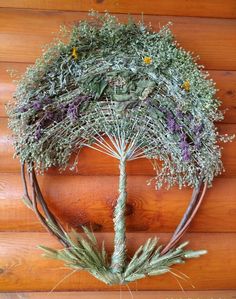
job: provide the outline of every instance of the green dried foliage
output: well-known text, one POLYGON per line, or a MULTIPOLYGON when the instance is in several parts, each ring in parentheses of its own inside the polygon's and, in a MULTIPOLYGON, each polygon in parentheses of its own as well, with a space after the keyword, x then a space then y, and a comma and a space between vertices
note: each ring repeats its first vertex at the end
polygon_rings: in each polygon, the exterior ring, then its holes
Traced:
MULTIPOLYGON (((156 187, 177 185, 182 186, 197 186, 200 180, 210 183, 222 170, 221 149, 217 140, 230 141, 232 137, 219 135, 214 123, 224 118, 218 108, 220 103, 215 97, 216 90, 213 81, 207 79, 208 73, 202 71, 190 54, 177 45, 167 24, 158 32, 153 32, 151 28, 142 23, 136 23, 131 20, 126 24, 120 24, 115 17, 108 14, 100 15, 93 13, 93 19, 83 21, 69 29, 63 28, 60 37, 45 50, 42 57, 30 68, 19 81, 15 95, 15 103, 9 106, 10 126, 14 132, 16 153, 30 168, 33 163, 42 174, 47 167, 56 166, 64 169, 67 165, 72 153, 77 152, 84 146, 90 146, 103 138, 106 133, 113 139, 120 138, 119 131, 125 129, 125 141, 131 144, 138 131, 143 130, 136 145, 143 151, 136 158, 144 157, 162 162, 162 168, 156 168, 156 187), (123 123, 123 127, 116 124, 117 120, 123 123)), ((113 145, 111 154, 119 159, 120 153, 113 145)), ((133 153, 126 157, 130 161, 137 152, 136 148, 133 153)))

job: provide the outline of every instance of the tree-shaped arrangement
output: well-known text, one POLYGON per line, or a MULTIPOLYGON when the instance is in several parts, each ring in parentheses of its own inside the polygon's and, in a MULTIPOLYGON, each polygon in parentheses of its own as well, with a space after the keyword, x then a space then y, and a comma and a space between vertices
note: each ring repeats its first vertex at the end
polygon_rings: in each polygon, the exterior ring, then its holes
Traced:
MULTIPOLYGON (((207 79, 208 74, 202 71, 190 54, 177 45, 168 26, 163 27, 159 32, 153 32, 152 27, 130 21, 121 25, 116 18, 108 14, 100 15, 93 13, 92 17, 75 25, 71 28, 62 28, 61 36, 48 47, 34 65, 30 67, 18 82, 14 102, 9 107, 10 127, 14 133, 14 146, 22 164, 22 176, 24 187, 24 201, 35 213, 47 230, 61 241, 64 249, 54 249, 42 247, 48 256, 63 260, 67 266, 77 270, 85 270, 107 284, 124 284, 145 277, 171 272, 172 265, 182 263, 187 259, 205 254, 206 250, 194 251, 185 249, 187 243, 177 244, 199 208, 207 187, 211 185, 213 178, 222 171, 221 150, 218 141, 229 141, 232 137, 219 135, 214 123, 224 118, 218 108, 220 103, 215 97, 216 90, 212 81, 207 79), (54 166, 63 170, 68 167, 70 158, 84 147, 88 147, 113 157, 119 161, 119 194, 114 211, 114 250, 111 256, 106 252, 104 244, 98 244, 94 235, 87 227, 83 227, 85 235, 77 233, 73 230, 67 231, 49 209, 40 189, 36 173, 42 174, 50 167, 54 166), (157 238, 148 239, 146 243, 137 249, 133 257, 128 258, 126 244, 125 208, 127 195, 126 186, 126 161, 147 158, 151 161, 156 174, 152 181, 156 188, 169 188, 175 185, 182 187, 188 186, 193 188, 192 197, 187 210, 169 242, 165 245, 159 245, 157 238)), ((79 159, 75 159, 72 169, 79 163, 79 159)))

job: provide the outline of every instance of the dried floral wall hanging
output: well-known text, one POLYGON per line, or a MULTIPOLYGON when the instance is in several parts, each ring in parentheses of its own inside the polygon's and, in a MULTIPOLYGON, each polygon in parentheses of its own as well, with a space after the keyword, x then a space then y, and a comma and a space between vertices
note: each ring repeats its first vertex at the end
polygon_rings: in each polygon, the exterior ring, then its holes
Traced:
POLYGON ((108 284, 124 284, 145 277, 171 272, 172 265, 182 263, 187 259, 205 254, 206 250, 194 251, 185 249, 187 243, 176 245, 186 230, 200 205, 207 187, 211 185, 212 179, 222 171, 221 150, 217 140, 229 141, 232 137, 219 135, 214 123, 224 118, 218 108, 220 104, 215 97, 216 90, 212 81, 207 79, 208 74, 202 71, 190 54, 177 45, 167 25, 158 32, 153 32, 151 28, 142 23, 136 23, 131 20, 126 24, 120 24, 115 17, 107 14, 100 16, 93 12, 93 18, 73 26, 72 30, 62 29, 62 38, 51 44, 43 54, 18 82, 14 103, 9 106, 10 127, 14 133, 16 155, 20 158, 22 165, 22 177, 25 190, 24 199, 27 204, 36 214, 47 230, 57 238, 64 247, 59 250, 42 247, 50 257, 62 260, 71 268, 90 272, 95 277, 108 284), (42 195, 37 179, 36 172, 42 174, 50 167, 66 168, 73 153, 78 153, 82 147, 89 147, 113 157, 119 160, 120 173, 119 186, 119 195, 114 212, 114 250, 112 255, 108 256, 104 245, 99 246, 95 237, 89 229, 84 227, 85 237, 73 231, 68 232, 49 209, 42 195), (126 196, 126 161, 144 158, 151 160, 157 176, 153 178, 156 188, 169 188, 175 185, 180 187, 189 186, 193 188, 193 193, 187 210, 169 242, 164 246, 158 244, 157 238, 151 238, 137 250, 133 257, 129 258, 126 253, 125 214, 126 196), (29 180, 25 178, 28 172, 29 180))

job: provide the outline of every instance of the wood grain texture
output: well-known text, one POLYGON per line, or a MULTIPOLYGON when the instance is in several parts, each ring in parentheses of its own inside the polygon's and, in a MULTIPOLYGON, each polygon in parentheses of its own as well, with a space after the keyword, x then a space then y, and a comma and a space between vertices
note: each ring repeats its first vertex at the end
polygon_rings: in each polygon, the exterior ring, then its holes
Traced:
MULTIPOLYGON (((40 244, 59 247, 58 242, 45 233, 35 216, 21 201, 22 188, 20 180, 18 161, 12 159, 13 153, 11 133, 7 127, 7 120, 4 106, 12 96, 15 87, 5 70, 13 68, 22 73, 41 53, 41 47, 52 40, 61 25, 87 18, 87 11, 92 8, 102 12, 106 10, 116 14, 124 22, 127 18, 127 13, 136 14, 135 19, 139 19, 142 11, 146 22, 152 22, 155 31, 170 20, 174 23, 172 29, 180 45, 200 56, 200 63, 205 65, 220 90, 217 96, 223 100, 222 109, 228 109, 224 122, 219 126, 221 133, 236 133, 236 0, 138 0, 134 1, 124 0, 33 0, 0 0, 0 299, 28 299, 51 298, 65 299, 120 298, 127 299, 132 297, 124 286, 121 296, 118 288, 106 286, 84 272, 74 274, 57 286, 56 290, 65 292, 47 293, 70 272, 61 262, 44 259, 36 246, 40 244)), ((149 278, 130 285, 135 299, 236 299, 236 261, 235 257, 236 243, 236 224, 235 220, 236 206, 236 140, 233 144, 224 144, 223 159, 226 170, 221 177, 214 179, 213 188, 208 190, 204 201, 185 238, 191 241, 190 248, 209 250, 208 255, 175 268, 191 277, 187 282, 180 281, 186 293, 181 292, 177 280, 171 275, 149 278), (191 283, 196 287, 194 292, 191 283)), ((104 239, 110 252, 113 238, 112 213, 117 194, 118 166, 116 161, 104 155, 86 149, 81 152, 79 167, 77 173, 66 172, 60 175, 54 168, 40 180, 47 202, 58 217, 79 230, 80 224, 91 225, 100 240, 104 239)), ((162 190, 157 192, 152 186, 147 186, 146 181, 153 173, 151 164, 145 159, 128 163, 128 197, 127 214, 128 246, 131 253, 150 236, 157 234, 166 242, 186 207, 191 192, 187 189, 180 191, 175 188, 169 191, 162 190)))
POLYGON ((133 294, 133 298, 138 299, 201 299, 233 299, 236 295, 236 291, 232 290, 216 291, 157 291, 132 291, 132 296, 130 292, 122 290, 121 292, 119 291, 108 292, 110 291, 102 292, 103 291, 97 292, 54 292, 50 293, 46 292, 42 292, 12 293, 0 293, 0 299, 40 299, 44 298, 53 299, 95 299, 93 298, 102 299, 131 299, 133 294))
POLYGON ((169 0, 149 0, 148 4, 142 0, 136 0, 134 5, 133 1, 125 0, 104 0, 100 1, 96 0, 84 0, 80 1, 76 0, 43 0, 26 0, 22 1, 16 0, 0 0, 0 7, 15 8, 40 9, 45 10, 57 10, 80 11, 88 11, 92 9, 102 12, 106 10, 113 13, 129 13, 138 14, 142 13, 146 14, 165 15, 192 16, 227 18, 236 18, 236 2, 233 0, 225 0, 223 3, 222 0, 169 0))
MULTIPOLYGON (((217 97, 222 100, 222 105, 221 109, 223 110, 227 109, 223 123, 236 123, 236 71, 224 71, 210 70, 210 76, 216 81, 216 85, 219 90, 217 94, 217 97)), ((6 113, 5 106, 12 97, 13 93, 15 90, 15 85, 7 70, 16 70, 19 74, 19 75, 23 73, 29 64, 21 63, 8 63, 0 62, 0 117, 6 117, 6 113)))
MULTIPOLYGON (((118 160, 101 153, 88 148, 84 148, 80 151, 78 168, 76 173, 82 175, 119 175, 118 160)), ((8 120, 5 118, 0 119, 0 172, 18 172, 20 168, 18 159, 13 159, 14 151, 12 145, 11 131, 7 127, 8 120)), ((234 138, 233 142, 224 144, 223 145, 222 159, 226 170, 222 175, 227 176, 231 176, 236 175, 236 141, 234 138)), ((154 175, 153 167, 150 161, 146 159, 138 159, 140 160, 128 161, 127 166, 127 173, 130 175, 154 175)), ((236 134, 236 124, 219 124, 219 130, 220 134, 236 134)), ((74 173, 69 170, 65 173, 73 175, 74 173)), ((56 170, 52 170, 51 173, 57 172, 56 170)))
MULTIPOLYGON (((71 272, 71 270, 66 269, 60 261, 46 259, 41 256, 41 251, 35 247, 40 244, 51 247, 57 246, 57 242, 45 233, 0 233, 0 267, 1 271, 0 278, 0 291, 4 292, 9 291, 36 291, 34 290, 48 291, 52 289, 58 282, 71 272)), ((235 256, 236 240, 236 234, 232 233, 210 233, 198 234, 186 234, 183 240, 190 240, 190 244, 189 248, 196 249, 204 248, 208 250, 208 254, 196 260, 189 260, 186 264, 175 267, 190 277, 187 282, 181 281, 180 282, 185 290, 192 290, 191 284, 195 285, 196 290, 208 290, 231 289, 235 288, 236 262, 235 256)), ((85 272, 79 272, 72 275, 59 284, 56 290, 66 291, 73 290, 81 291, 86 290, 119 290, 120 286, 108 286, 97 280, 85 272)), ((181 290, 175 278, 171 275, 164 275, 162 276, 149 278, 130 284, 130 288, 134 290, 181 290)), ((148 233, 131 233, 127 235, 129 252, 132 254, 136 248, 152 235, 148 233)), ((97 233, 97 237, 100 241, 104 240, 109 252, 112 248, 113 233, 97 233)), ((166 242, 170 236, 169 234, 158 234, 162 242, 166 242)), ((122 289, 127 291, 125 285, 122 289)))
MULTIPOLYGON (((95 231, 102 232, 113 232, 112 214, 117 195, 118 176, 72 176, 45 175, 39 179, 42 191, 51 210, 66 224, 80 230, 80 225, 87 225, 95 231)), ((141 176, 130 176, 128 179, 128 199, 126 211, 126 225, 127 231, 160 232, 173 232, 181 218, 187 206, 191 193, 190 189, 179 190, 178 188, 156 191, 153 186, 147 186, 146 182, 151 177, 141 176)), ((219 178, 214 181, 213 187, 208 190, 203 203, 189 230, 192 232, 236 232, 236 223, 235 219, 236 207, 236 178, 219 178)), ((25 206, 21 199, 23 194, 20 174, 0 174, 0 231, 45 231, 33 212, 25 206)))
MULTIPOLYGON (((60 25, 71 23, 87 17, 87 13, 56 11, 51 11, 6 9, 2 8, 0 11, 0 26, 1 30, 0 37, 0 43, 1 47, 0 56, 0 61, 19 62, 33 62, 41 53, 41 46, 51 41, 53 36, 51 32, 57 32, 60 25)), ((158 30, 160 26, 170 21, 174 22, 173 31, 176 38, 181 45, 188 50, 194 52, 201 57, 200 63, 204 64, 207 69, 236 70, 236 57, 235 53, 236 45, 236 19, 197 18, 187 17, 151 16, 145 16, 144 19, 147 23, 151 22, 154 30, 158 30), (225 42, 220 42, 221 38, 225 42)), ((123 21, 127 20, 127 15, 119 15, 119 19, 123 21)), ((137 19, 141 16, 133 16, 137 19)))

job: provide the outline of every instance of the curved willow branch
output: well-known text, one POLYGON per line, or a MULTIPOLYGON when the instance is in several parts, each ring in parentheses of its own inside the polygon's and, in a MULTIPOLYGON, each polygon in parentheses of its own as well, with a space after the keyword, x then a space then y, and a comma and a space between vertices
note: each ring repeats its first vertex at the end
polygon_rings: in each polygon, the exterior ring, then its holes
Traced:
POLYGON ((31 184, 32 192, 32 199, 31 199, 29 194, 28 189, 25 171, 25 166, 23 163, 21 166, 21 173, 24 190, 24 195, 30 208, 34 211, 39 220, 49 233, 56 237, 63 246, 69 247, 69 245, 66 241, 66 240, 67 239, 62 237, 65 236, 65 231, 61 225, 50 211, 42 195, 35 173, 34 168, 32 168, 32 172, 29 173, 29 179, 31 184), (45 216, 42 214, 38 207, 38 203, 40 205, 45 215, 45 216))
POLYGON ((186 210, 186 211, 181 220, 170 240, 164 248, 161 253, 164 254, 174 247, 176 244, 181 238, 188 228, 197 212, 201 204, 207 189, 207 183, 205 183, 202 191, 200 191, 202 186, 202 182, 201 182, 198 187, 193 190, 192 197, 190 202, 186 210))

